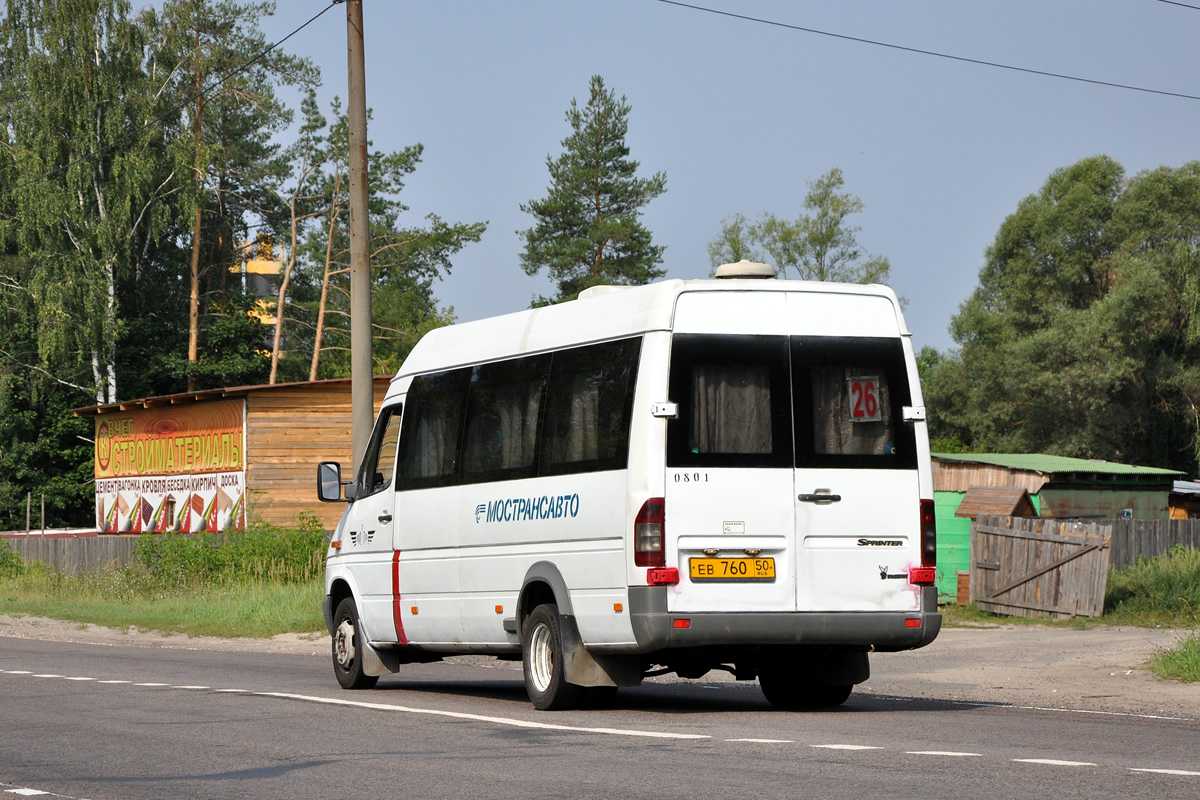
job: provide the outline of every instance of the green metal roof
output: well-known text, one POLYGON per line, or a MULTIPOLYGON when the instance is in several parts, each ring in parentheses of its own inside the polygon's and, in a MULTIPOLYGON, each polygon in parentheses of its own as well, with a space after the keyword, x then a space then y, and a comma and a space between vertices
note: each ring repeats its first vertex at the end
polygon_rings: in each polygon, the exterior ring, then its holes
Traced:
POLYGON ((1165 476, 1184 475, 1179 471, 1160 468, 1129 465, 1108 461, 1083 459, 1041 454, 962 454, 934 453, 933 456, 944 461, 952 461, 987 464, 1015 470, 1024 470, 1045 474, 1080 473, 1137 476, 1165 476))

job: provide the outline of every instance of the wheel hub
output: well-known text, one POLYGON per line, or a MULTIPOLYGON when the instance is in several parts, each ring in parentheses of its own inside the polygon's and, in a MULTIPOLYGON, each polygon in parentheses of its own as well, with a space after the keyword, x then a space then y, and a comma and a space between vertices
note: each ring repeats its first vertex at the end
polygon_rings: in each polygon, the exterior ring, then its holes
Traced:
POLYGON ((553 670, 552 650, 550 643, 550 632, 547 626, 540 623, 534 630, 530 638, 530 676, 537 691, 542 692, 547 690, 552 680, 553 670))
POLYGON ((349 620, 343 620, 336 629, 333 639, 334 653, 338 664, 344 668, 348 669, 354 661, 356 654, 354 639, 355 635, 354 627, 349 620))

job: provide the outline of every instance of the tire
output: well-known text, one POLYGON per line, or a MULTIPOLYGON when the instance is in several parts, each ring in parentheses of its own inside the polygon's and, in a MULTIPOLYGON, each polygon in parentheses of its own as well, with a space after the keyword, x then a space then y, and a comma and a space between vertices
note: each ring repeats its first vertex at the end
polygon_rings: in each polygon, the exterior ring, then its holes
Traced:
POLYGON ((340 686, 346 690, 370 689, 376 685, 379 677, 364 675, 360 648, 360 626, 356 607, 352 597, 346 597, 338 604, 334 617, 334 629, 332 639, 332 658, 335 675, 340 686))
POLYGON ((760 669, 759 674, 760 687, 766 699, 777 708, 790 710, 829 708, 841 705, 851 696, 853 684, 827 684, 817 683, 814 678, 801 672, 786 670, 773 666, 760 669))
POLYGON ((525 621, 522 631, 522 656, 524 677, 527 693, 534 707, 539 710, 566 710, 580 707, 586 696, 586 688, 569 683, 565 680, 561 629, 557 607, 552 604, 543 604, 536 607, 525 621))

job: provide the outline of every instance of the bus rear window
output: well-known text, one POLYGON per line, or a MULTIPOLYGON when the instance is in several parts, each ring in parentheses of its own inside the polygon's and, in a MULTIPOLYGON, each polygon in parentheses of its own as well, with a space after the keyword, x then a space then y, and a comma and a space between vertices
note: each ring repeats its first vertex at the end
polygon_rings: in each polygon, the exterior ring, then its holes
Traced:
POLYGON ((788 466, 792 460, 789 414, 790 405, 786 337, 763 336, 678 335, 673 339, 670 381, 670 398, 680 405, 680 417, 668 425, 668 464, 672 466, 734 466, 751 467, 788 466))
POLYGON ((679 418, 668 422, 668 467, 914 468, 917 462, 913 426, 902 422, 902 407, 911 403, 902 342, 899 338, 678 334, 672 341, 669 398, 679 405, 679 418))
POLYGON ((910 468, 916 465, 915 442, 912 426, 902 422, 902 407, 911 403, 902 345, 900 339, 804 337, 792 337, 791 347, 794 393, 797 466, 910 468))

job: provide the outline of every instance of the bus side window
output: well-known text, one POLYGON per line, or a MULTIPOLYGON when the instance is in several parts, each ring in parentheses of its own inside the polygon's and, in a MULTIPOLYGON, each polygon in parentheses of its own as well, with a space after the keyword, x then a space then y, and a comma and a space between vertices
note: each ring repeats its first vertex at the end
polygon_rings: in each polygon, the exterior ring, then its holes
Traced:
POLYGON ((466 368, 416 377, 409 388, 406 401, 406 422, 400 435, 398 479, 396 485, 397 491, 454 485, 458 480, 458 456, 471 369, 466 368))
POLYGON ((541 355, 476 366, 472 376, 465 423, 461 479, 463 483, 515 479, 533 477, 536 469, 536 436, 551 358, 547 355, 541 355))
POLYGON ((628 463, 630 424, 641 342, 640 337, 555 352, 551 366, 542 433, 540 475, 555 475, 625 468, 628 463))

